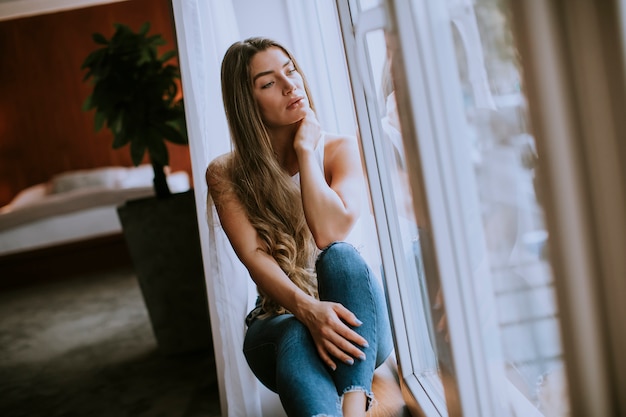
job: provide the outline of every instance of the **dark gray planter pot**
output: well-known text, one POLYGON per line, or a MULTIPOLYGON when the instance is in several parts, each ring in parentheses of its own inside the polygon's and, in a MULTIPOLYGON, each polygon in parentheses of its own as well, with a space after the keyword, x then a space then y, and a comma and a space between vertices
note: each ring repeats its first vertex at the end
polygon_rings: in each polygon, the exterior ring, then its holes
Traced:
POLYGON ((157 199, 153 197, 129 201, 118 208, 118 214, 158 345, 160 350, 166 354, 175 354, 212 348, 212 342, 204 274, 193 189, 187 192, 174 194, 167 199, 157 199))

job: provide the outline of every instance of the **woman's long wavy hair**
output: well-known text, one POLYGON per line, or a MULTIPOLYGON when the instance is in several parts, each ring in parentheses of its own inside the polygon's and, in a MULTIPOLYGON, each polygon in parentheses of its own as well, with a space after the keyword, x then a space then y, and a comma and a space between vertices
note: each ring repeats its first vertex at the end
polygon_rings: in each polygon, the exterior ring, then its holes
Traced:
MULTIPOLYGON (((314 261, 317 254, 317 248, 307 225, 302 206, 300 190, 289 175, 279 164, 272 148, 270 137, 253 96, 253 83, 250 71, 250 62, 255 54, 273 47, 280 48, 289 58, 303 79, 305 91, 312 109, 313 105, 307 83, 296 61, 286 48, 272 40, 264 38, 251 38, 234 43, 227 51, 222 62, 221 73, 222 97, 234 148, 228 171, 232 186, 239 200, 245 208, 248 217, 264 244, 263 250, 275 258, 281 268, 296 285, 308 294, 317 297, 317 285, 314 269, 314 261)), ((287 311, 260 291, 264 311, 269 314, 280 314, 287 311)))

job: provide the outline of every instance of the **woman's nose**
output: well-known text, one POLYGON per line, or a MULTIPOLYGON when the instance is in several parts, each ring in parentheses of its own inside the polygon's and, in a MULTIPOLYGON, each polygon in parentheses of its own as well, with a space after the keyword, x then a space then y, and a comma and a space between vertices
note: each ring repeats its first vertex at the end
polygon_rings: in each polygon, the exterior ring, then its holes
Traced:
POLYGON ((284 83, 283 90, 284 94, 288 94, 295 90, 296 86, 290 79, 286 78, 284 83))

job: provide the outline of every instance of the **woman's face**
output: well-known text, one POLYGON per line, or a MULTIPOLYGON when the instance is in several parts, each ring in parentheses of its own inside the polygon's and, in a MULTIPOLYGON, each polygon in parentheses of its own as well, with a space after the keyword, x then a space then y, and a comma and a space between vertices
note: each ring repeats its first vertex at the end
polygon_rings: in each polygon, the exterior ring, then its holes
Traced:
POLYGON ((305 92, 301 75, 297 72, 293 63, 289 58, 280 48, 273 47, 255 54, 250 63, 250 69, 253 85, 253 96, 260 110, 263 121, 270 127, 286 126, 297 122, 303 119, 309 106, 308 100, 305 92))

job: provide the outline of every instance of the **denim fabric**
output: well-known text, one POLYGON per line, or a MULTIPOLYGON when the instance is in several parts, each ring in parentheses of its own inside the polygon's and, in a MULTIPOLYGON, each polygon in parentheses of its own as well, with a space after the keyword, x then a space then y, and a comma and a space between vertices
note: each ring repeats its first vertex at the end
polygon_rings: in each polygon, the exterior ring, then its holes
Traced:
POLYGON ((261 319, 257 318, 251 321, 244 342, 244 354, 253 372, 264 385, 279 395, 288 417, 341 416, 341 396, 346 392, 358 390, 368 394, 368 406, 372 398, 371 387, 374 369, 383 363, 393 349, 389 320, 383 291, 376 277, 356 249, 346 242, 335 242, 323 250, 316 263, 320 300, 339 302, 354 313, 363 324, 353 329, 368 341, 369 347, 361 348, 366 354, 366 361, 355 359, 354 365, 347 365, 337 360, 337 369, 333 372, 320 359, 308 329, 291 314, 279 315, 261 319))

